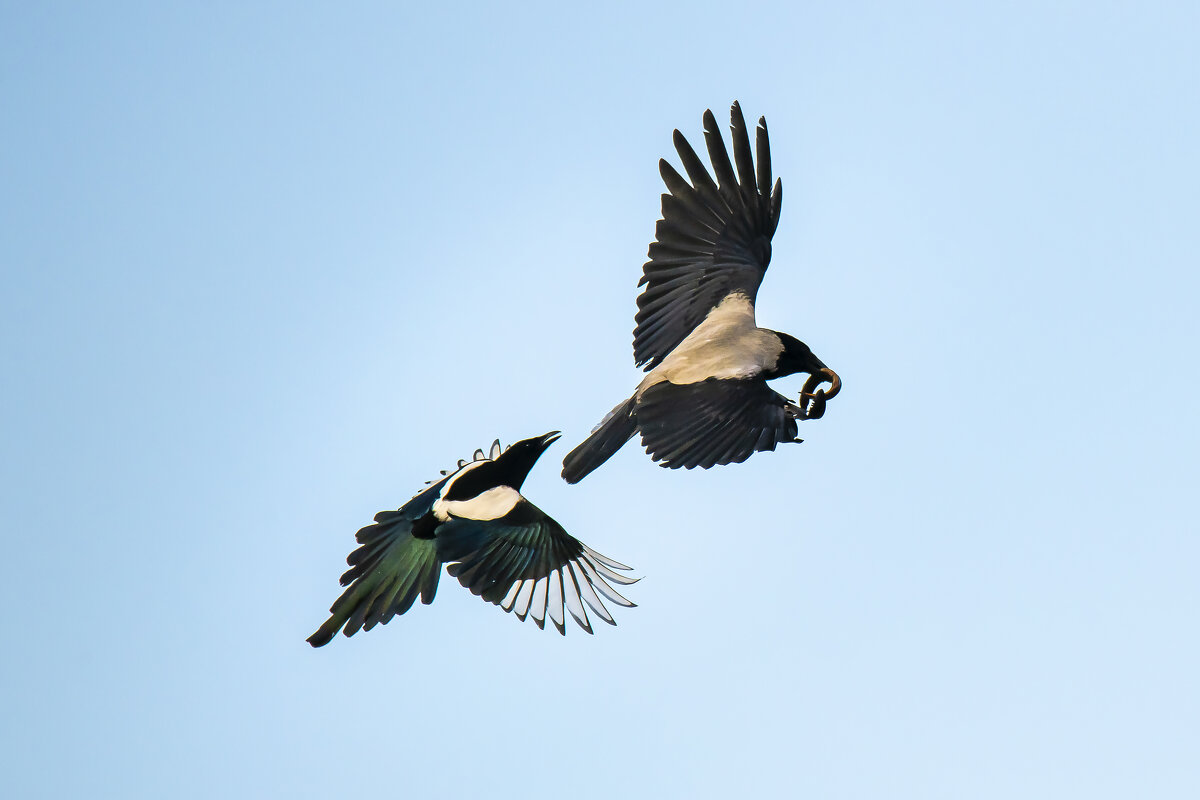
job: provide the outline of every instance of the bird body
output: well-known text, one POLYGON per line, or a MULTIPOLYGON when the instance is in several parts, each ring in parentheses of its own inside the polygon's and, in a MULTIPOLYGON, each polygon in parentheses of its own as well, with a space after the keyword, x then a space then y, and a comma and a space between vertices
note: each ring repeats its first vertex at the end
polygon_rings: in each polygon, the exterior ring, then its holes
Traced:
POLYGON ((798 442, 796 420, 816 418, 840 388, 840 378, 795 337, 757 326, 754 303, 771 256, 771 239, 777 226, 782 198, 782 182, 771 183, 770 149, 765 120, 760 118, 756 134, 757 165, 752 154, 749 133, 739 105, 731 106, 732 161, 710 110, 704 113, 705 140, 716 181, 708 172, 684 136, 676 129, 673 140, 690 183, 663 159, 659 169, 669 193, 662 195, 662 215, 643 270, 634 337, 634 360, 648 372, 631 397, 616 407, 587 439, 564 458, 563 478, 577 483, 639 432, 648 454, 666 468, 702 468, 743 461, 756 451, 773 450, 780 442, 798 442), (798 405, 770 389, 765 381, 800 372, 811 374, 798 405), (828 392, 815 389, 822 380, 833 383, 828 392))
POLYGON ((752 378, 775 367, 783 350, 782 342, 773 332, 758 328, 755 324, 753 303, 743 294, 734 293, 725 297, 684 340, 650 371, 639 385, 637 392, 639 396, 649 387, 664 381, 677 385, 691 384, 711 379, 743 379, 752 378))
POLYGON ((347 637, 407 612, 419 597, 426 605, 434 600, 442 567, 473 593, 523 619, 528 615, 542 628, 547 615, 561 633, 565 633, 564 607, 585 631, 592 632, 585 605, 604 621, 615 624, 599 596, 623 606, 633 606, 609 584, 629 584, 635 580, 616 571, 630 568, 591 550, 521 494, 522 483, 540 456, 560 435, 556 432, 518 442, 502 451, 497 440, 486 455, 479 449, 471 462, 460 462, 458 469, 435 482, 397 510, 378 513, 373 524, 361 529, 355 537, 360 546, 346 559, 351 568, 342 575, 341 584, 347 588, 330 609, 331 616, 308 640, 315 648, 325 645, 340 629, 347 637))

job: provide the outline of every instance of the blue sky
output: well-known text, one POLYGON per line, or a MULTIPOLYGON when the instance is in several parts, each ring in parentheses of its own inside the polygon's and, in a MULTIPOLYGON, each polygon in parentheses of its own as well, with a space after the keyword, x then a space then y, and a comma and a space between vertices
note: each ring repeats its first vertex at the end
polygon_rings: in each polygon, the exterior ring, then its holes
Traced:
POLYGON ((832 798, 1197 797, 1200 721, 1196 498, 1200 108, 1194 3, 1003 3, 920 3, 450 6, 243 4, 0 4, 0 224, 4 554, 0 594, 11 628, 3 654, 3 772, 13 797, 341 797, 380 792, 431 797, 796 796, 832 798), (768 121, 785 201, 758 322, 804 339, 846 382, 824 419, 801 426, 806 443, 710 472, 662 471, 632 445, 574 488, 557 478, 560 459, 637 381, 630 346, 637 281, 659 209, 658 163, 676 126, 697 142, 704 108, 725 120, 731 100, 768 121), (563 638, 516 621, 444 580, 436 604, 315 652, 303 640, 324 618, 356 529, 477 447, 562 429, 525 492, 581 539, 644 574, 616 628, 563 638))

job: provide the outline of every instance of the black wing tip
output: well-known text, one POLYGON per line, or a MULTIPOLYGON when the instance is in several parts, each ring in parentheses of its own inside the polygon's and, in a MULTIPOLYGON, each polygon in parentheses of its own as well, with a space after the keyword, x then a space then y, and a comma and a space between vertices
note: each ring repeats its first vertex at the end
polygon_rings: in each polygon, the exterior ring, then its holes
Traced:
MULTIPOLYGON (((745 118, 739 101, 734 100, 731 105, 730 109, 731 123, 734 127, 740 127, 745 128, 745 118)), ((768 126, 764 115, 760 115, 757 121, 757 127, 764 132, 768 132, 768 126)))
POLYGON ((318 648, 327 645, 333 638, 340 626, 332 627, 330 623, 334 620, 330 620, 305 640, 314 648, 318 648))

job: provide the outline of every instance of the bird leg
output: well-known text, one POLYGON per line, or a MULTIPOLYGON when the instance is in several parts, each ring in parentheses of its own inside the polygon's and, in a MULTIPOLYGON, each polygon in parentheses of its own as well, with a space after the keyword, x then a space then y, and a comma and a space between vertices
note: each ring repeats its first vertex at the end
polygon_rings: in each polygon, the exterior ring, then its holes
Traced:
POLYGON ((799 396, 801 412, 801 419, 817 419, 822 417, 825 411, 827 401, 833 398, 840 392, 841 384, 840 377, 832 369, 823 368, 817 372, 812 373, 806 381, 799 396), (831 384, 828 390, 818 390, 817 387, 826 381, 831 384))

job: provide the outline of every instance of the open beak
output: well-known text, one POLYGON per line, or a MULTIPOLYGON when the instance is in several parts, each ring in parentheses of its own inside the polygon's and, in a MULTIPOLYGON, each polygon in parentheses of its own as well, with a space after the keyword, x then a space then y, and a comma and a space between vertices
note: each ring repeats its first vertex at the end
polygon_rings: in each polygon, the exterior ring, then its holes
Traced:
POLYGON ((561 437, 561 431, 552 431, 540 437, 542 449, 543 452, 561 437))
POLYGON ((802 419, 817 419, 823 416, 827 401, 837 395, 841 388, 841 380, 837 373, 827 367, 823 367, 817 371, 811 374, 805 383, 800 394, 800 406, 803 414, 802 419), (816 388, 824 382, 830 382, 830 387, 826 390, 816 388))

